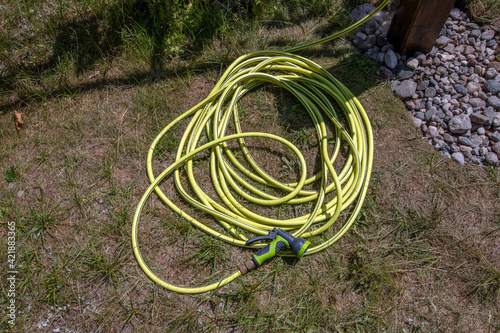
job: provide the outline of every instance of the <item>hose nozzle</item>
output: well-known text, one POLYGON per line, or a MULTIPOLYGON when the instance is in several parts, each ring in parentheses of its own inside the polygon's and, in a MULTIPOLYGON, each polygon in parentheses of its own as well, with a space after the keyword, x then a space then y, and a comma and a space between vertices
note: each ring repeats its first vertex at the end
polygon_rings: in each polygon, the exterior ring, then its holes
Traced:
POLYGON ((250 268, 246 265, 240 267, 240 271, 244 274, 255 267, 259 267, 265 261, 274 257, 275 256, 286 247, 290 248, 297 258, 302 258, 310 244, 310 242, 302 238, 297 238, 282 229, 275 228, 267 234, 269 235, 257 237, 250 239, 246 242, 246 246, 255 242, 272 241, 254 254, 251 261, 253 262, 254 266, 250 268))

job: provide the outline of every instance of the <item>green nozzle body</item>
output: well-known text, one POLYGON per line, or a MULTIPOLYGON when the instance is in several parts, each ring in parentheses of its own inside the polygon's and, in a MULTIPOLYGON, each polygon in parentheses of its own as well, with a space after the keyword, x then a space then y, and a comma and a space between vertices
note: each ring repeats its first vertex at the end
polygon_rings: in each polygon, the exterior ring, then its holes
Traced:
POLYGON ((286 247, 289 247, 296 257, 300 259, 305 253, 310 244, 310 242, 302 238, 297 238, 282 229, 275 228, 267 235, 254 238, 247 241, 245 245, 249 245, 252 243, 267 240, 272 241, 254 254, 252 260, 256 266, 259 266, 267 260, 272 258, 275 256, 286 247))

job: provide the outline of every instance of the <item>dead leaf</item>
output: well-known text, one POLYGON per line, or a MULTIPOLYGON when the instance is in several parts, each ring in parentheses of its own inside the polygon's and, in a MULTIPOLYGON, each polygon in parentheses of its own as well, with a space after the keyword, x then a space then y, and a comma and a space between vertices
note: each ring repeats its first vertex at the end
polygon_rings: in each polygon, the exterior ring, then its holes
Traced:
POLYGON ((20 113, 15 110, 14 111, 14 118, 16 126, 16 129, 19 130, 23 127, 23 122, 22 117, 23 113, 20 113))

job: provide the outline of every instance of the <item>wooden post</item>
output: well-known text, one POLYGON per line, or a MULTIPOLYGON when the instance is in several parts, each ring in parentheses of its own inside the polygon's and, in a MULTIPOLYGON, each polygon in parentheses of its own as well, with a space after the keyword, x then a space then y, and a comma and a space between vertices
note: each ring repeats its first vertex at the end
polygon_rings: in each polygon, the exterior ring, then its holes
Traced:
POLYGON ((396 48, 400 54, 411 54, 416 51, 427 52, 431 50, 443 27, 450 12, 456 0, 400 0, 399 6, 395 13, 388 32, 388 39, 396 48))

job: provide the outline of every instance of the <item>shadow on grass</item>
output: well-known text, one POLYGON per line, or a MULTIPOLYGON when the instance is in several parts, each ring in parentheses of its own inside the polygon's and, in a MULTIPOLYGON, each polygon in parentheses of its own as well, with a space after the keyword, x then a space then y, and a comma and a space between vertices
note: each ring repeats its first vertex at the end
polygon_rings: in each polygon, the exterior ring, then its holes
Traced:
MULTIPOLYGON (((139 82, 150 77, 157 79, 171 74, 166 65, 171 47, 179 45, 186 51, 181 54, 181 58, 188 59, 194 54, 199 54, 210 40, 222 30, 230 15, 252 15, 248 10, 251 0, 231 4, 220 1, 211 2, 206 0, 192 2, 188 1, 124 0, 110 5, 104 4, 90 10, 83 10, 71 13, 69 21, 62 12, 49 18, 41 27, 41 33, 49 35, 43 40, 51 42, 51 49, 43 62, 31 65, 22 62, 9 65, 0 72, 0 91, 6 94, 15 92, 18 96, 16 102, 0 105, 0 112, 48 97, 71 94, 105 86, 139 82), (127 34, 131 34, 132 38, 143 38, 148 50, 137 50, 148 55, 149 71, 135 74, 124 79, 106 80, 74 86, 68 86, 67 69, 69 63, 74 69, 74 75, 79 76, 92 69, 98 64, 113 58, 126 48, 125 41, 127 34), (43 81, 51 76, 56 78, 56 88, 34 91, 25 88, 22 81, 26 79, 32 80, 38 87, 43 87, 43 81), (141 32, 141 37, 136 36, 137 31, 141 32)), ((7 54, 16 48, 13 44, 31 46, 31 36, 16 42, 15 37, 7 35, 0 36, 0 45, 6 47, 7 54)))
MULTIPOLYGON (((220 59, 213 63, 196 63, 180 68, 172 68, 167 65, 165 44, 174 29, 173 1, 158 2, 151 0, 130 0, 117 3, 89 13, 77 13, 75 18, 65 21, 57 17, 52 17, 47 25, 48 33, 55 37, 50 54, 43 63, 29 66, 22 63, 9 67, 6 75, 0 76, 0 91, 6 94, 12 93, 17 96, 9 101, 0 104, 0 113, 9 112, 13 109, 49 98, 60 96, 72 96, 81 93, 111 86, 130 85, 141 85, 150 81, 160 79, 174 75, 179 77, 190 76, 194 71, 200 73, 229 66, 231 59, 220 59), (73 65, 75 74, 79 76, 92 69, 98 64, 113 58, 123 51, 124 43, 123 32, 136 27, 140 28, 150 41, 151 50, 148 62, 149 69, 119 78, 102 78, 74 85, 68 83, 67 73, 61 70, 63 60, 68 58, 73 65), (34 91, 24 88, 22 81, 27 78, 42 88, 34 91), (52 76, 57 76, 57 84, 44 88, 43 81, 52 76)), ((223 10, 212 10, 207 7, 206 1, 200 1, 200 11, 192 21, 193 25, 186 33, 192 35, 187 46, 192 52, 184 55, 184 59, 200 53, 221 27, 225 24, 223 10)), ((376 66, 360 56, 352 56, 328 70, 338 77, 357 95, 377 82, 376 75, 376 66)), ((299 53, 305 57, 332 56, 332 46, 323 45, 314 49, 303 50, 299 53)), ((246 0, 234 8, 224 7, 226 12, 236 13, 251 16, 251 0, 246 0)), ((340 28, 338 21, 320 29, 315 33, 322 37, 340 28)), ((271 42, 270 48, 283 49, 287 42, 285 38, 271 42)), ((310 18, 309 14, 294 19, 297 23, 310 18)))

